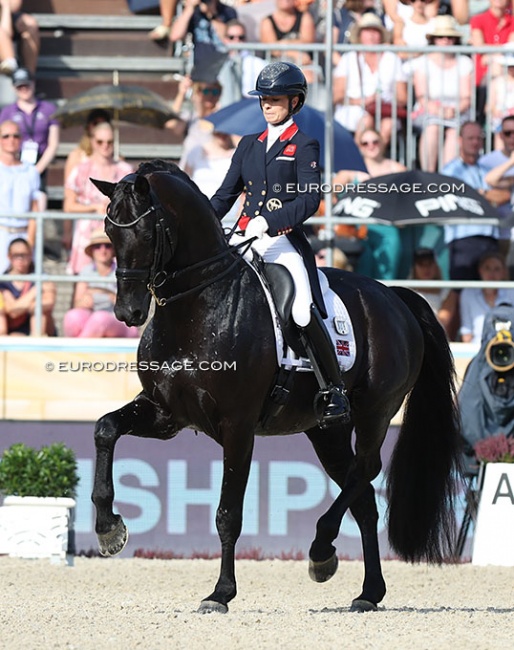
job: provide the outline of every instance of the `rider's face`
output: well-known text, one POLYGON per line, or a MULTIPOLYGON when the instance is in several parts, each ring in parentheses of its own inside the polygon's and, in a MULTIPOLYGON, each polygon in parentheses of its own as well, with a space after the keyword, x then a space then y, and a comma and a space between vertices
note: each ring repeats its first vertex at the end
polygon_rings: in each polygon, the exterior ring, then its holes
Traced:
MULTIPOLYGON (((263 96, 261 99, 261 105, 264 117, 267 123, 273 125, 279 124, 289 115, 289 97, 284 95, 282 96, 263 96)), ((298 101, 296 97, 292 101, 298 101)))

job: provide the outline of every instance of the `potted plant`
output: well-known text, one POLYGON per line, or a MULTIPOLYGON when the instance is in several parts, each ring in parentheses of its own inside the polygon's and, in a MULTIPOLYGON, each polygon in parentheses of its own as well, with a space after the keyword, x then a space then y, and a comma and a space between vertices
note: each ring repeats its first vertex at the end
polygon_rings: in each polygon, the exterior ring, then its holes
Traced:
POLYGON ((70 564, 73 551, 73 510, 75 506, 75 494, 79 479, 74 451, 62 443, 53 443, 38 450, 23 443, 16 443, 4 451, 0 459, 0 492, 4 497, 3 505, 0 509, 0 552, 19 557, 49 557, 58 562, 66 557, 70 564))

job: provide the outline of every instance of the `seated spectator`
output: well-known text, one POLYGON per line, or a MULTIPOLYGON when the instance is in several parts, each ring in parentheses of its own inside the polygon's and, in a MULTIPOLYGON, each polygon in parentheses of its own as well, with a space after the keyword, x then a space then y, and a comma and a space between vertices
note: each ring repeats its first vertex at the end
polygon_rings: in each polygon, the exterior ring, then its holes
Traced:
MULTIPOLYGON (((90 180, 92 178, 117 182, 134 170, 127 162, 114 160, 113 153, 114 135, 112 127, 109 123, 100 123, 93 128, 91 140, 92 152, 90 156, 72 169, 65 185, 64 194, 63 210, 70 213, 93 214, 104 216, 109 199, 102 194, 90 180)), ((66 248, 72 247, 67 271, 76 275, 89 261, 85 248, 89 241, 91 233, 98 228, 98 220, 82 219, 74 222, 74 227, 70 221, 64 221, 64 236, 66 248)))
POLYGON ((46 210, 47 203, 46 194, 46 176, 49 165, 55 157, 60 139, 60 129, 58 121, 51 117, 57 108, 53 103, 37 99, 35 95, 35 87, 33 75, 26 68, 18 68, 13 75, 13 83, 16 94, 16 102, 6 106, 0 111, 0 121, 11 120, 18 124, 21 136, 21 161, 35 166, 40 175, 40 193, 39 198, 41 211, 46 210))
POLYGON ((220 108, 227 106, 238 101, 244 97, 249 97, 249 91, 255 89, 255 81, 266 63, 263 59, 253 55, 249 51, 231 49, 231 44, 235 43, 242 44, 246 42, 247 37, 245 25, 235 18, 227 23, 227 30, 224 42, 228 49, 228 56, 217 77, 223 89, 221 99, 220 108))
POLYGON ((73 303, 73 308, 65 314, 63 324, 64 335, 68 337, 95 338, 136 338, 139 334, 137 327, 129 327, 117 319, 114 314, 114 306, 116 298, 116 285, 114 251, 112 244, 101 227, 93 231, 84 252, 92 261, 80 271, 79 275, 86 276, 95 276, 112 279, 111 283, 77 282, 73 303))
MULTIPOLYGON (((0 281, 0 291, 2 295, 7 325, 7 335, 37 335, 35 314, 37 297, 37 288, 33 282, 20 280, 0 281)), ((9 266, 5 273, 15 275, 23 275, 33 273, 34 269, 31 248, 26 240, 22 238, 17 238, 10 243, 8 250, 9 266)), ((44 282, 42 286, 41 300, 42 310, 42 316, 41 331, 43 335, 52 336, 56 334, 52 312, 55 304, 56 294, 54 283, 44 282)))
POLYGON ((218 0, 185 0, 182 12, 178 15, 171 28, 170 37, 171 41, 183 40, 189 32, 192 36, 192 40, 194 47, 194 66, 201 66, 218 58, 224 58, 220 55, 227 52, 223 42, 226 32, 226 25, 229 21, 237 18, 237 13, 235 9, 224 4, 218 0))
POLYGON ((93 128, 98 124, 106 122, 110 124, 111 120, 109 112, 103 109, 93 109, 87 116, 83 134, 76 148, 69 153, 66 159, 64 171, 64 181, 65 183, 72 169, 80 163, 87 159, 92 153, 92 147, 91 140, 93 128))
POLYGON ((159 25, 149 32, 148 37, 154 41, 163 41, 169 39, 171 31, 172 22, 175 15, 177 3, 178 0, 159 0, 161 21, 159 25))
MULTIPOLYGON (((395 24, 399 21, 403 22, 407 20, 412 16, 413 8, 410 0, 382 0, 382 4, 384 12, 384 24, 388 30, 393 30, 395 24)), ((439 0, 427 0, 426 16, 430 19, 439 14, 440 4, 439 0)), ((463 0, 466 2, 469 0, 463 0)))
MULTIPOLYGON (((477 15, 472 16, 470 20, 471 36, 470 41, 472 46, 477 47, 485 45, 498 46, 514 40, 514 20, 512 16, 512 0, 489 0, 489 9, 477 15)), ((490 65, 493 77, 497 72, 494 68, 494 55, 488 54, 480 54, 475 56, 475 82, 477 94, 477 110, 479 117, 484 109, 487 92, 487 73, 490 65)))
MULTIPOLYGON (((352 51, 344 54, 334 70, 333 99, 335 105, 334 119, 356 135, 357 141, 363 131, 374 127, 377 120, 378 100, 381 107, 388 104, 390 110, 392 102, 396 102, 397 112, 407 104, 407 85, 402 71, 400 58, 392 52, 360 52, 352 51)), ((375 14, 365 13, 359 23, 355 23, 352 28, 352 43, 373 46, 385 43, 388 35, 379 18, 375 14)), ((393 127, 391 112, 386 116, 385 111, 378 117, 380 134, 385 143, 389 144, 393 127)))
POLYGON ((38 200, 40 181, 39 174, 35 166, 20 162, 21 142, 21 134, 17 123, 9 120, 0 123, 0 214, 13 215, 9 217, 0 217, 0 268, 2 272, 7 268, 9 261, 7 254, 9 243, 15 239, 22 237, 28 241, 32 249, 35 243, 36 227, 36 220, 25 218, 15 218, 14 215, 24 215, 29 212, 38 211, 38 200))
POLYGON ((514 115, 514 51, 506 54, 500 59, 501 69, 501 73, 492 80, 489 90, 486 107, 486 114, 490 121, 494 134, 494 149, 501 148, 502 142, 500 134, 503 118, 507 115, 514 115))
MULTIPOLYGON (((449 339, 452 341, 456 333, 455 324, 456 316, 458 319, 458 293, 445 288, 440 288, 421 287, 413 289, 429 303, 441 324, 444 328, 449 339)), ((439 280, 443 279, 442 271, 437 261, 435 251, 429 248, 419 248, 414 251, 412 268, 409 274, 409 278, 422 281, 439 280)))
MULTIPOLYGON (((398 229, 393 226, 377 224, 368 224, 366 238, 360 240, 362 248, 358 260, 357 271, 363 274, 376 279, 394 279, 398 278, 401 250, 400 235, 398 229)), ((361 134, 357 144, 369 173, 359 172, 351 172, 348 177, 348 171, 338 172, 334 178, 334 186, 348 186, 350 196, 358 196, 358 186, 354 189, 351 187, 371 178, 388 174, 405 171, 406 167, 400 163, 384 156, 385 144, 380 134, 373 129, 365 129, 361 134)))
MULTIPOLYGON (((485 316, 492 308, 504 303, 514 305, 514 290, 499 288, 464 288, 460 295, 460 315, 461 321, 460 334, 463 342, 480 344, 485 316)), ((507 268, 505 258, 498 252, 488 252, 483 255, 479 263, 479 275, 481 280, 488 282, 507 280, 507 268)))
MULTIPOLYGON (((446 164, 456 155, 458 148, 458 131, 461 124, 470 119, 470 113, 472 82, 472 61, 466 56, 461 56, 451 52, 435 52, 420 57, 415 61, 414 74, 414 87, 416 103, 414 107, 413 124, 421 130, 419 146, 420 164, 424 171, 435 172, 438 167, 438 153, 442 154, 442 165, 446 164), (441 137, 440 130, 444 131, 443 142, 443 149, 440 153, 439 145, 441 137)), ((434 19, 432 31, 427 35, 427 40, 430 45, 447 47, 461 42, 461 35, 452 16, 438 16, 434 19)))
POLYGON ((344 252, 336 246, 331 248, 322 248, 315 253, 315 257, 316 265, 321 268, 329 266, 328 259, 331 251, 332 256, 332 260, 329 267, 353 272, 353 268, 344 252))
MULTIPOLYGON (((235 146, 231 135, 215 131, 207 141, 192 148, 186 156, 183 169, 197 185, 202 192, 210 199, 222 183, 228 171, 235 150, 235 146)), ((237 219, 241 209, 240 200, 236 202, 228 214, 229 218, 237 219)))
MULTIPOLYGON (((313 16, 307 11, 298 11, 294 0, 276 0, 276 7, 273 13, 262 19, 260 26, 260 39, 261 43, 274 44, 284 41, 290 44, 310 44, 316 42, 316 30, 313 16)), ((314 72, 307 67, 312 65, 312 57, 307 51, 283 50, 272 50, 271 54, 274 59, 295 63, 303 69, 307 82, 312 83, 315 79, 314 72)))
POLYGON ((0 0, 1 15, 0 20, 0 56, 2 60, 0 67, 0 73, 11 75, 17 68, 18 64, 14 46, 19 43, 19 57, 25 66, 34 76, 36 72, 40 46, 39 26, 34 17, 22 11, 23 0, 0 0))
POLYGON ((191 106, 191 110, 179 112, 175 109, 179 107, 178 102, 174 103, 173 110, 179 114, 182 122, 187 126, 187 134, 183 142, 183 147, 182 154, 179 166, 184 169, 187 157, 192 149, 209 141, 212 136, 213 127, 211 123, 204 119, 218 109, 222 93, 222 89, 221 85, 217 80, 193 81, 186 77, 183 83, 183 87, 192 87, 191 106))
MULTIPOLYGON (((444 226, 445 238, 449 253, 449 275, 452 280, 478 280, 478 263, 484 253, 499 250, 501 233, 498 227, 486 223, 480 224, 449 224, 444 226)), ((443 174, 460 179, 487 197, 487 168, 480 162, 479 155, 483 147, 484 135, 481 125, 477 122, 467 121, 461 127, 459 141, 459 156, 450 161, 442 170, 443 174)))
MULTIPOLYGON (((427 34, 433 29, 433 17, 430 17, 428 8, 431 4, 431 0, 411 0, 411 7, 412 11, 409 16, 398 17, 394 24, 393 35, 393 44, 398 46, 421 47, 425 47, 427 42, 427 34)), ((405 52, 398 55, 403 59, 407 60, 420 55, 405 52)), ((410 62, 404 65, 404 71, 409 75, 411 71, 410 62)))

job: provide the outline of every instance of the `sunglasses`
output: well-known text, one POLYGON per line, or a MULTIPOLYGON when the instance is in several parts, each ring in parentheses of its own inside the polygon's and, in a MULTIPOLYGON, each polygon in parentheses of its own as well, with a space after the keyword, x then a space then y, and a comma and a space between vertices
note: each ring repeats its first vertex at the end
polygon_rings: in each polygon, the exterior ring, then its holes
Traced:
POLYGON ((227 39, 230 40, 237 40, 244 41, 246 40, 246 36, 243 34, 227 34, 227 39))
POLYGON ((205 96, 212 95, 216 97, 220 96, 222 91, 218 88, 204 88, 200 90, 201 94, 205 96))
POLYGON ((514 135, 514 130, 503 130, 502 133, 504 135, 507 137, 512 137, 510 136, 514 135))
POLYGON ((361 140, 360 145, 364 147, 369 146, 374 146, 378 145, 380 141, 378 140, 373 140, 369 141, 362 141, 361 140))
POLYGON ((105 145, 103 144, 109 145, 113 145, 113 140, 95 140, 96 144, 101 145, 105 145))
POLYGON ((113 247, 112 244, 108 243, 98 243, 91 246, 92 250, 98 250, 102 248, 104 248, 108 250, 112 250, 113 247))
POLYGON ((16 139, 20 139, 20 137, 21 137, 19 133, 7 133, 9 134, 4 134, 0 137, 3 139, 13 138, 16 139))
POLYGON ((13 259, 22 259, 31 258, 31 254, 27 253, 14 253, 9 256, 13 259))

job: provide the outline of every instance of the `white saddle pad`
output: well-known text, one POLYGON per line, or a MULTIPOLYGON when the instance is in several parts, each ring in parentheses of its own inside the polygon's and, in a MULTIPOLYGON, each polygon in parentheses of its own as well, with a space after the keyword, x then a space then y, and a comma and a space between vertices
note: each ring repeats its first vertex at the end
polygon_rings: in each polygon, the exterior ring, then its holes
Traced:
MULTIPOLYGON (((324 273, 318 269, 318 274, 328 316, 324 321, 326 327, 332 339, 336 355, 342 372, 348 371, 355 364, 356 348, 353 326, 347 309, 340 297, 330 289, 328 281, 324 273)), ((284 355, 284 339, 278 316, 270 293, 258 274, 269 304, 274 326, 277 352, 277 362, 279 366, 284 365, 287 369, 296 366, 298 371, 313 371, 309 359, 298 357, 293 350, 287 347, 284 355)))

